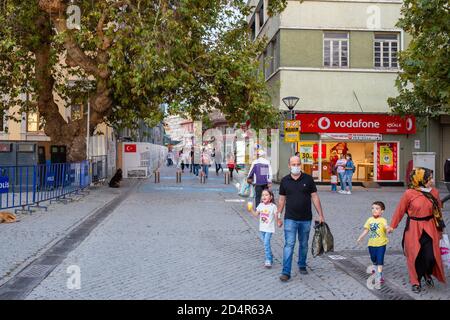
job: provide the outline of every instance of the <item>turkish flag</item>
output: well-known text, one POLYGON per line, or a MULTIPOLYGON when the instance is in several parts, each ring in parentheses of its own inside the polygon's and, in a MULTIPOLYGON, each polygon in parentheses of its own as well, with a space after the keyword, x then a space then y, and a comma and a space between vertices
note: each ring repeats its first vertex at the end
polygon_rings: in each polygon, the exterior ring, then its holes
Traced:
POLYGON ((127 152, 135 152, 137 151, 137 147, 136 144, 126 144, 124 147, 124 151, 127 152))

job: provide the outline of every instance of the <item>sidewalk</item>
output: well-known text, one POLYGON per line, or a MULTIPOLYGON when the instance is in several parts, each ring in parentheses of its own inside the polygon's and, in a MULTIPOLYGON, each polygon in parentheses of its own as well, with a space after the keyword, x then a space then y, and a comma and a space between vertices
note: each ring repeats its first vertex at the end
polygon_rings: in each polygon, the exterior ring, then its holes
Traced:
POLYGON ((40 205, 48 206, 48 212, 42 209, 29 214, 19 214, 18 217, 21 221, 16 223, 8 224, 0 224, 0 242, 4 244, 0 248, 0 285, 3 284, 34 260, 60 240, 66 236, 68 232, 84 221, 97 210, 102 207, 127 190, 132 182, 124 180, 120 189, 112 189, 105 185, 94 186, 89 188, 89 194, 85 196, 79 196, 73 197, 77 200, 67 204, 46 202, 40 205))

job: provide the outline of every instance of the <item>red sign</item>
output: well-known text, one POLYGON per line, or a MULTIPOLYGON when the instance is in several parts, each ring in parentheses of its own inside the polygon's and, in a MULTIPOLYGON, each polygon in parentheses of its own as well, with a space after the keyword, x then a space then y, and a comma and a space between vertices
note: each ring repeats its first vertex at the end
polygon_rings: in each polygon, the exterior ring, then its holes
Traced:
POLYGON ((125 152, 137 152, 137 148, 136 144, 125 144, 124 149, 125 152))
POLYGON ((387 115, 361 114, 297 114, 296 119, 301 120, 301 132, 305 133, 309 132, 314 133, 367 133, 390 134, 412 134, 416 133, 415 116, 408 116, 404 117, 387 115))
POLYGON ((376 161, 377 169, 377 181, 398 181, 398 143, 394 142, 392 143, 385 143, 377 142, 377 157, 376 161))

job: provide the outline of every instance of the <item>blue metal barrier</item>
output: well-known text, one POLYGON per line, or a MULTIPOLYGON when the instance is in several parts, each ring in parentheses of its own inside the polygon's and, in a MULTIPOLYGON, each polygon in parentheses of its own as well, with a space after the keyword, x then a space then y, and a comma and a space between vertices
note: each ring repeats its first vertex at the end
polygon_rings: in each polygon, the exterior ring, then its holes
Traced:
MULTIPOLYGON (((69 163, 47 164, 28 166, 0 166, 0 209, 23 208, 20 210, 31 212, 30 207, 36 207, 47 208, 39 205, 46 201, 51 201, 69 199, 69 195, 81 192, 91 184, 93 180, 92 175, 92 162, 86 160, 79 163, 69 163)), ((97 169, 97 179, 99 178, 97 169)))

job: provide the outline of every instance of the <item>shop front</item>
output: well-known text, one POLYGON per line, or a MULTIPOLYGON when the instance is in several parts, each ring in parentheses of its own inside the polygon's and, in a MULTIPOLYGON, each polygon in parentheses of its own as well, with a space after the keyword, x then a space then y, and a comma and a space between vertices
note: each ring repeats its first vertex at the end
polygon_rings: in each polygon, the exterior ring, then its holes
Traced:
POLYGON ((373 114, 297 114, 295 118, 301 121, 300 132, 308 134, 314 133, 318 138, 314 140, 307 140, 297 143, 297 150, 300 154, 304 171, 312 176, 316 181, 329 182, 333 166, 341 155, 351 154, 355 164, 354 181, 397 182, 401 180, 400 169, 400 151, 401 137, 406 135, 415 134, 416 130, 414 117, 407 117, 373 114))

